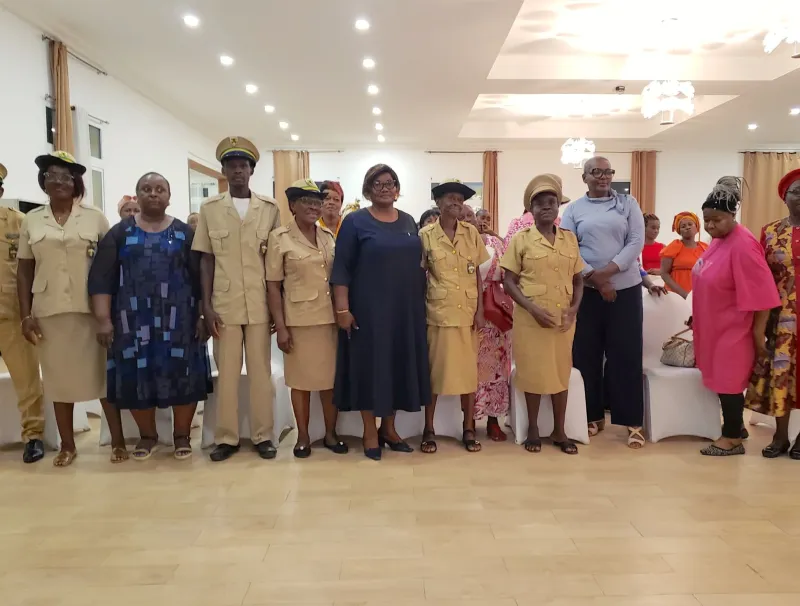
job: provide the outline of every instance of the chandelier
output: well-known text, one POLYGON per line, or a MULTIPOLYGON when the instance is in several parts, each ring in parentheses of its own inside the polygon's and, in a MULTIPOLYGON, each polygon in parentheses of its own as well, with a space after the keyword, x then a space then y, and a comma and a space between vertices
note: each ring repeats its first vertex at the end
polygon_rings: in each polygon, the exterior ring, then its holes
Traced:
POLYGON ((798 52, 798 43, 800 43, 800 24, 796 24, 793 28, 788 25, 782 25, 769 31, 763 40, 763 44, 765 53, 770 54, 783 42, 790 44, 794 44, 794 53, 791 58, 800 59, 800 52, 798 52))
POLYGON ((664 81, 654 81, 647 85, 642 93, 642 113, 647 120, 661 113, 661 125, 670 125, 675 123, 674 117, 675 111, 681 111, 689 115, 694 114, 694 103, 695 89, 690 81, 666 80, 664 81))
POLYGON ((594 156, 596 148, 594 142, 583 138, 570 138, 562 145, 561 150, 562 154, 561 161, 564 164, 570 164, 577 168, 581 168, 586 161, 594 156))

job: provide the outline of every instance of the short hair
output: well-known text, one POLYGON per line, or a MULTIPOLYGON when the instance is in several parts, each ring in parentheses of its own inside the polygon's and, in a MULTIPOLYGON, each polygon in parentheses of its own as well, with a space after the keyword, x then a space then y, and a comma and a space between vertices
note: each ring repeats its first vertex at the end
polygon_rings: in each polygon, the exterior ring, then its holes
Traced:
MULTIPOLYGON (((84 198, 86 194, 85 186, 82 175, 77 172, 72 166, 68 166, 64 164, 55 164, 58 166, 62 166, 68 169, 73 178, 73 198, 80 200, 84 198)), ((45 175, 54 164, 51 165, 44 168, 40 168, 38 174, 38 183, 42 191, 46 192, 44 183, 45 179, 45 175)))
POLYGON ((646 213, 643 215, 644 219, 645 226, 647 226, 649 222, 654 221, 660 221, 660 220, 655 214, 651 213, 646 213))
POLYGON ((611 164, 607 157, 600 156, 594 156, 588 159, 584 164, 583 170, 583 174, 588 174, 591 169, 595 168, 595 165, 598 160, 602 160, 607 162, 611 164), (587 168, 591 163, 591 168, 587 170, 587 168))
POLYGON ((476 216, 482 214, 490 214, 487 208, 480 208, 475 211, 476 216))
POLYGON ((427 210, 423 213, 419 221, 418 225, 419 229, 423 228, 428 220, 432 217, 441 217, 441 211, 436 207, 427 210))
POLYGON ((385 164, 378 164, 370 168, 367 172, 366 172, 362 186, 362 194, 365 199, 371 200, 372 186, 373 182, 379 177, 384 174, 389 174, 395 182, 399 192, 401 185, 396 172, 389 166, 385 164))
POLYGON ((171 186, 168 180, 161 174, 157 172, 151 171, 141 176, 137 182, 135 187, 135 191, 138 192, 141 184, 146 178, 151 177, 159 177, 163 179, 166 183, 168 192, 171 196, 171 186))

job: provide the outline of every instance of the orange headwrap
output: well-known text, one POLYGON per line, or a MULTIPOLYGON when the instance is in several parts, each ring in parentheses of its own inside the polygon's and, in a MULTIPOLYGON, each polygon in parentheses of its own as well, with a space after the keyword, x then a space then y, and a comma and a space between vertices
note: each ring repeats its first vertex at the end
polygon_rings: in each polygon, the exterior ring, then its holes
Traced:
POLYGON ((675 233, 679 233, 679 229, 680 223, 683 219, 691 219, 694 223, 699 233, 700 229, 700 224, 697 215, 691 212, 685 211, 677 214, 674 218, 673 222, 672 229, 675 233))

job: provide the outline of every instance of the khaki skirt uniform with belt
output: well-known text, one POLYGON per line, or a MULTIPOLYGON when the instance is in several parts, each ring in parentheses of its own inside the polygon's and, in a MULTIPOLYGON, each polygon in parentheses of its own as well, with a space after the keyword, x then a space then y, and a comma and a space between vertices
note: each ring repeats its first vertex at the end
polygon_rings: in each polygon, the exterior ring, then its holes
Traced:
POLYGON ((420 232, 423 248, 424 262, 428 271, 428 279, 426 300, 427 330, 432 390, 435 395, 462 395, 476 392, 478 384, 477 358, 478 350, 478 335, 472 329, 480 295, 478 291, 476 274, 479 266, 491 258, 476 228, 466 223, 458 222, 455 237, 452 242, 438 222, 423 228, 420 232))
MULTIPOLYGON (((548 311, 555 319, 557 326, 562 323, 562 313, 570 307, 573 294, 573 276, 583 268, 576 237, 573 233, 557 228, 555 241, 552 245, 538 230, 534 225, 514 235, 501 262, 501 267, 520 276, 519 286, 522 293, 538 306, 548 311)), ((542 328, 530 314, 519 306, 515 306, 513 314, 512 348, 516 371, 516 387, 526 393, 545 394, 555 394, 567 390, 572 366, 572 346, 575 330, 574 324, 568 332, 562 332, 557 329, 542 328)))
POLYGON ((41 365, 43 385, 49 399, 58 402, 71 403, 106 398, 106 352, 96 341, 96 323, 90 308, 87 281, 89 270, 99 242, 109 229, 109 223, 101 211, 95 207, 84 203, 76 203, 66 223, 62 227, 56 221, 48 204, 27 214, 20 229, 18 258, 35 260, 35 270, 32 288, 33 299, 31 313, 38 323, 43 337, 37 346, 41 365))
POLYGON ((266 277, 269 282, 283 282, 283 301, 285 322, 292 336, 293 347, 292 352, 284 355, 284 377, 288 388, 310 392, 331 390, 334 386, 336 353, 338 331, 336 326, 329 282, 334 258, 335 238, 332 232, 322 226, 316 225, 316 245, 309 241, 294 221, 273 231, 269 239, 266 264, 266 277))

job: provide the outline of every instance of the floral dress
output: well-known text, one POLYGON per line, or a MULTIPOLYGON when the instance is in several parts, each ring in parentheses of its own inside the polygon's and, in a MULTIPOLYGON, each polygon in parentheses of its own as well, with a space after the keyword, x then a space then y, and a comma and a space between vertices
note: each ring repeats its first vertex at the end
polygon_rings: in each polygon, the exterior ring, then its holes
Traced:
MULTIPOLYGON (((482 419, 487 416, 498 417, 508 413, 509 403, 509 390, 508 385, 511 369, 511 345, 510 332, 504 333, 487 320, 484 328, 479 331, 478 371, 478 389, 476 393, 475 419, 482 419)), ((500 261, 505 251, 505 246, 501 240, 493 236, 482 235, 483 240, 492 255, 490 260, 484 263, 480 268, 484 291, 494 282, 502 282, 502 272, 500 268, 500 261)))
POLYGON ((800 228, 791 226, 787 218, 766 225, 762 230, 761 241, 767 262, 775 281, 781 301, 781 307, 774 309, 770 314, 766 332, 770 354, 766 360, 757 362, 746 394, 746 406, 753 411, 776 417, 783 417, 798 407, 797 390, 797 359, 796 355, 797 339, 797 304, 796 275, 800 260, 800 228))

